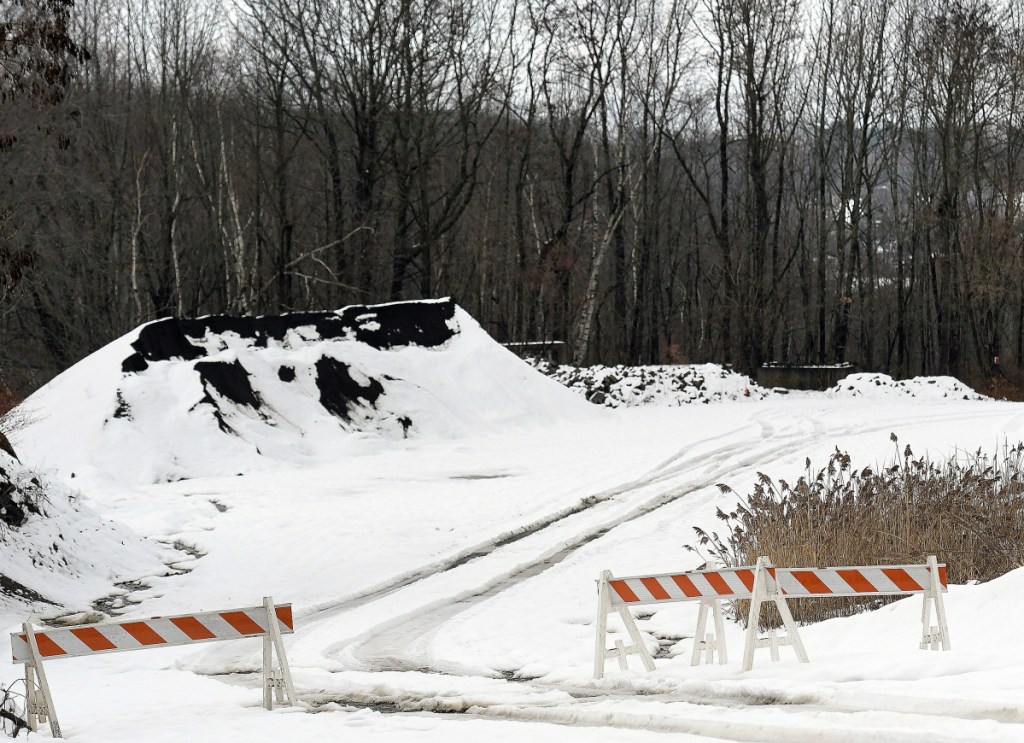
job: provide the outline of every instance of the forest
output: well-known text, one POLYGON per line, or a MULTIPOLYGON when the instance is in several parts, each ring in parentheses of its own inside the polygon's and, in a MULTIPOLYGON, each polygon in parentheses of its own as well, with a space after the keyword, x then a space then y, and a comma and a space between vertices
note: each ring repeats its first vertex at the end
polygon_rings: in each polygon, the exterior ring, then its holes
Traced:
POLYGON ((578 365, 720 362, 749 373, 766 363, 853 365, 897 376, 952 375, 993 394, 1019 394, 1024 380, 1024 3, 960 0, 1 0, 0 9, 0 395, 16 401, 90 352, 142 323, 169 316, 260 315, 451 295, 501 343, 560 342, 564 361, 578 365))

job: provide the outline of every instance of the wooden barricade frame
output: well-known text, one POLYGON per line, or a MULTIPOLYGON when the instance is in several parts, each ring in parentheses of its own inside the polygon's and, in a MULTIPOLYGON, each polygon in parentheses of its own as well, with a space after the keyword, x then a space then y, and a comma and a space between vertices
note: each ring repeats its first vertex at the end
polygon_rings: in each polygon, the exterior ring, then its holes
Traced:
POLYGON ((657 576, 629 578, 615 578, 610 571, 604 571, 598 579, 599 595, 595 650, 594 679, 603 679, 607 659, 617 657, 621 671, 628 669, 628 655, 639 655, 646 671, 654 671, 654 662, 644 643, 630 611, 630 606, 662 603, 672 601, 701 600, 690 665, 699 665, 703 654, 707 663, 712 663, 717 653, 719 664, 726 664, 728 660, 722 608, 722 599, 748 598, 754 582, 754 566, 746 566, 717 570, 695 571, 657 576), (606 649, 607 617, 613 610, 619 615, 632 643, 626 646, 622 640, 617 640, 614 649, 606 649), (707 631, 709 612, 714 623, 714 634, 707 631), (645 592, 653 598, 646 602, 641 596, 645 592), (634 587, 640 594, 633 591, 628 584, 639 581, 634 587))
POLYGON ((627 670, 629 654, 639 655, 646 671, 654 670, 654 663, 629 608, 673 602, 700 600, 691 656, 691 666, 700 665, 702 655, 709 664, 717 652, 720 665, 728 662, 721 601, 750 599, 742 668, 743 673, 752 669, 756 649, 769 648, 772 661, 780 660, 779 647, 792 646, 799 662, 808 663, 809 659, 787 601, 794 598, 810 597, 919 594, 923 595, 921 649, 950 650, 949 632, 942 595, 946 589, 946 567, 932 554, 923 565, 887 565, 832 568, 775 568, 767 557, 760 557, 753 566, 616 578, 608 571, 603 571, 598 580, 598 612, 596 627, 594 679, 603 679, 607 659, 617 657, 620 669, 627 670), (774 602, 782 619, 785 634, 769 628, 765 637, 759 637, 760 609, 765 602, 774 602), (632 644, 617 640, 613 649, 607 648, 607 616, 613 611, 618 612, 632 644), (716 625, 714 635, 706 631, 710 612, 716 625), (936 623, 931 624, 933 609, 936 623))
POLYGON ((125 620, 40 630, 30 621, 23 623, 23 633, 11 634, 13 662, 25 664, 26 700, 26 721, 31 731, 37 731, 40 724, 48 722, 52 736, 58 739, 62 735, 43 661, 141 649, 148 647, 168 647, 206 642, 263 637, 262 672, 263 706, 268 710, 273 709, 274 703, 296 705, 297 699, 283 641, 283 634, 293 634, 291 604, 276 605, 268 595, 260 606, 136 620, 125 620), (171 639, 159 636, 149 624, 159 622, 163 628, 172 624, 180 631, 171 639), (68 644, 69 649, 62 648, 53 638, 68 644), (110 638, 126 641, 120 647, 110 638), (73 638, 73 646, 62 638, 73 638))

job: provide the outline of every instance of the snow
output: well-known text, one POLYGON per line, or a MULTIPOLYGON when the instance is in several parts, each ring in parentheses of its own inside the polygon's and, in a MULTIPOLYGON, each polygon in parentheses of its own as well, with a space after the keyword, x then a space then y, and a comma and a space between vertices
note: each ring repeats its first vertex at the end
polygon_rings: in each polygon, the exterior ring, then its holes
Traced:
MULTIPOLYGON (((605 680, 592 681, 597 576, 606 569, 622 575, 695 569, 703 560, 682 547, 695 541, 692 526, 716 527, 715 509, 735 504, 716 483, 747 493, 759 473, 793 479, 808 457, 821 466, 838 445, 860 466, 892 457, 890 433, 932 459, 1024 439, 1024 405, 962 397, 959 382, 919 380, 916 389, 953 391, 950 396, 896 393, 888 385, 856 384, 860 394, 798 393, 689 405, 597 406, 562 388, 499 347, 459 309, 451 337, 438 346, 399 345, 387 348, 307 330, 286 333, 287 342, 253 345, 244 335, 204 334, 202 358, 152 361, 142 373, 121 370, 138 335, 128 335, 71 369, 30 400, 40 417, 14 444, 22 461, 51 467, 81 494, 53 485, 46 526, 81 539, 76 570, 62 575, 17 556, 46 543, 49 533, 4 531, 4 574, 16 563, 21 580, 63 606, 0 603, 0 627, 13 631, 24 619, 99 611, 135 618, 256 605, 265 594, 294 605, 296 633, 284 637, 301 706, 263 711, 259 686, 261 642, 244 640, 46 662, 65 739, 72 741, 505 741, 632 741, 720 739, 758 741, 1016 741, 1024 738, 1024 649, 1017 632, 1024 568, 982 585, 953 585, 945 598, 953 649, 948 653, 919 650, 921 598, 911 597, 870 613, 800 628, 811 662, 799 664, 788 647, 775 664, 760 649, 752 672, 740 673, 743 629, 727 620, 728 664, 689 666, 697 603, 680 603, 636 612, 645 643, 658 654, 654 673, 644 673, 634 657, 625 673, 609 662, 605 680), (350 365, 360 386, 378 379, 385 392, 347 421, 323 411, 314 380, 297 373, 327 356, 350 365), (235 433, 225 433, 204 405, 195 363, 205 358, 242 363, 262 403, 260 411, 217 401, 235 433), (405 414, 415 422, 408 437, 384 423, 405 414), (132 418, 113 418, 119 393, 132 409, 132 418), (297 369, 294 384, 278 379, 281 364, 297 369)), ((0 665, 0 684, 20 677, 21 666, 0 665)), ((388 330, 387 318, 362 320, 374 333, 388 330)), ((623 628, 612 616, 609 643, 623 628)))
POLYGON ((626 406, 651 405, 675 406, 694 403, 707 403, 748 398, 761 399, 772 392, 757 385, 749 377, 717 364, 674 365, 606 366, 574 367, 535 359, 530 361, 537 369, 594 403, 614 408, 626 406))
POLYGON ((837 397, 910 397, 931 400, 951 399, 982 400, 987 398, 955 378, 947 376, 929 377, 917 377, 905 380, 895 380, 889 375, 878 373, 857 373, 846 376, 827 393, 837 397))
POLYGON ((6 590, 0 591, 0 616, 27 607, 59 613, 61 603, 88 611, 90 600, 100 599, 120 582, 128 582, 164 569, 159 556, 170 551, 164 546, 145 540, 126 528, 102 517, 84 503, 76 491, 29 468, 0 450, 0 542, 3 558, 0 568, 0 578, 6 590))

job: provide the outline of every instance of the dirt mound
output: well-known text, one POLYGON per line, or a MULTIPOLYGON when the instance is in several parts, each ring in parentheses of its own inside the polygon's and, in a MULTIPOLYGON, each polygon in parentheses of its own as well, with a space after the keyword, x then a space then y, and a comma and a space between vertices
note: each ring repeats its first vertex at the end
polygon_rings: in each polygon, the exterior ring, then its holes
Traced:
POLYGON ((153 482, 245 472, 265 466, 267 458, 305 464, 365 449, 369 441, 431 436, 452 437, 484 434, 498 427, 543 424, 554 419, 592 415, 590 406, 507 351, 450 299, 348 307, 338 311, 252 318, 214 316, 192 320, 170 319, 149 323, 77 364, 30 398, 28 403, 41 414, 15 441, 23 454, 67 473, 101 470, 122 481, 153 482))

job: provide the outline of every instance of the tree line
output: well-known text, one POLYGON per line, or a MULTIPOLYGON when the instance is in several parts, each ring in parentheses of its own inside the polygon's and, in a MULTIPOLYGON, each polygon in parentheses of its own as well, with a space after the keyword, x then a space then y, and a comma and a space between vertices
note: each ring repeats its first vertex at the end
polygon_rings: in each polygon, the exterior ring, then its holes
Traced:
POLYGON ((575 364, 721 362, 751 371, 766 362, 840 363, 899 375, 950 374, 977 384, 999 378, 1016 382, 1024 353, 1024 229, 1024 5, 977 0, 122 0, 7 0, 0 8, 0 384, 23 393, 139 323, 166 316, 276 313, 452 294, 500 342, 561 340, 575 364))

